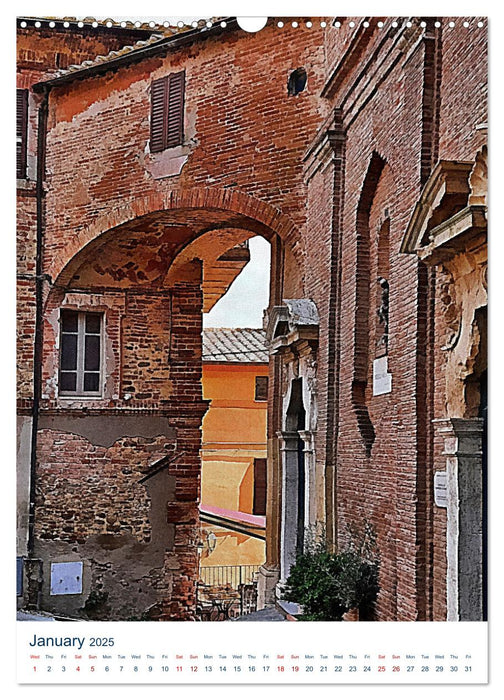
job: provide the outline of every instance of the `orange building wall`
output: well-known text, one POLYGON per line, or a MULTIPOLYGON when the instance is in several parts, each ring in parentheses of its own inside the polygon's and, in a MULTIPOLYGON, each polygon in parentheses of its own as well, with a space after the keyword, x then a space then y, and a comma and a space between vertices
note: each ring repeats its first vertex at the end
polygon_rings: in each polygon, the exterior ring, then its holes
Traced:
MULTIPOLYGON (((248 364, 203 364, 203 397, 212 401, 203 423, 201 504, 249 513, 253 513, 254 471, 254 458, 266 458, 266 435, 267 401, 255 401, 255 377, 268 375, 268 366, 248 364)), ((204 532, 214 532, 217 537, 217 545, 212 553, 203 552, 201 564, 205 566, 216 565, 261 564, 265 557, 265 543, 261 540, 203 523, 204 532)))

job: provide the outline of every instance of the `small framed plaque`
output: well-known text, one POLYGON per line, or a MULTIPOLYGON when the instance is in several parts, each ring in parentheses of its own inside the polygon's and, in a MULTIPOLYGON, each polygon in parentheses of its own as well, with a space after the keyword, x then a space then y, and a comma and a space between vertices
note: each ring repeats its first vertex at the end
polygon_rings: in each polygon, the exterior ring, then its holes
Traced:
POLYGON ((447 475, 446 471, 437 471, 434 475, 434 494, 435 506, 447 508, 447 475))
POLYGON ((373 396, 390 393, 392 390, 392 376, 388 371, 388 358, 385 354, 385 356, 378 358, 373 361, 373 396))

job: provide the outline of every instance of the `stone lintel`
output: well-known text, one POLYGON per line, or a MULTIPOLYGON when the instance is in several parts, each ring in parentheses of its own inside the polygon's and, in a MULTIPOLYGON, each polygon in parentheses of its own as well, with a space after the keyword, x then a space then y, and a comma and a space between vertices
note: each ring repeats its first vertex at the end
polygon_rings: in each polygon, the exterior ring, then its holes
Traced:
POLYGON ((435 426, 444 439, 444 447, 443 454, 447 456, 472 456, 481 457, 482 449, 483 418, 444 418, 442 419, 435 419, 432 421, 435 426))
POLYGON ((471 242, 481 236, 486 234, 487 228, 486 207, 482 205, 472 205, 463 209, 431 230, 429 236, 429 244, 416 250, 420 258, 425 264, 433 265, 448 260, 462 252, 466 252, 471 242))

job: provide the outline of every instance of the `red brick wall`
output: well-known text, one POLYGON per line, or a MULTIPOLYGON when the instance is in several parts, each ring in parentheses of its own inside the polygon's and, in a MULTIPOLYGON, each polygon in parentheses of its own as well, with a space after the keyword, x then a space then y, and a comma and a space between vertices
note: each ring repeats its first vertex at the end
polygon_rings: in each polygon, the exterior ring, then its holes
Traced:
MULTIPOLYGON (((29 99, 28 158, 28 179, 22 187, 18 187, 17 217, 18 299, 17 315, 18 331, 18 398, 30 400, 33 392, 33 352, 35 317, 35 287, 34 282, 36 251, 36 206, 35 193, 37 134, 37 107, 41 98, 31 93, 29 99)), ((141 34, 122 30, 88 29, 77 30, 74 25, 72 29, 57 31, 46 26, 39 29, 29 26, 25 28, 17 27, 16 58, 17 64, 16 88, 30 90, 34 83, 40 81, 43 77, 71 64, 77 64, 139 40, 141 34)))
POLYGON ((100 77, 55 89, 51 96, 48 165, 48 201, 46 269, 56 251, 68 237, 68 231, 78 233, 86 226, 91 237, 103 232, 92 228, 97 214, 110 212, 109 228, 121 222, 121 212, 114 209, 136 202, 140 190, 143 199, 177 190, 198 189, 239 191, 279 209, 299 226, 305 221, 301 158, 323 115, 323 108, 318 97, 323 75, 321 29, 296 29, 268 27, 257 36, 238 31, 197 42, 163 58, 154 58, 100 77), (148 153, 150 100, 149 89, 153 79, 184 68, 186 74, 185 105, 189 158, 179 176, 154 179, 148 171, 159 158, 148 153), (289 97, 286 90, 288 75, 301 64, 309 72, 306 90, 296 97, 289 97), (67 194, 64 203, 57 194, 64 188, 67 194))
POLYGON ((442 36, 442 62, 440 138, 439 158, 443 159, 458 160, 473 160, 477 151, 486 142, 486 132, 475 128, 488 121, 488 32, 486 19, 482 28, 477 27, 477 22, 484 18, 457 18, 455 28, 444 25, 442 36), (462 25, 462 21, 470 21, 470 26, 466 29, 462 25))
MULTIPOLYGON (((416 585, 417 565, 417 513, 414 505, 417 497, 417 438, 416 413, 417 351, 416 344, 418 305, 416 261, 399 257, 396 253, 419 189, 421 126, 422 46, 404 71, 396 65, 382 81, 379 92, 359 110, 353 102, 343 113, 343 125, 346 129, 346 160, 342 258, 340 264, 342 279, 341 317, 340 418, 337 463, 337 500, 339 539, 342 544, 347 536, 345 526, 369 518, 377 530, 381 559, 381 591, 377 608, 377 619, 415 619, 417 615, 416 585), (370 331, 374 325, 374 291, 376 282, 370 275, 376 269, 371 256, 381 223, 388 214, 390 218, 390 323, 389 370, 392 374, 393 394, 372 397, 372 359, 370 331)), ((386 50, 377 56, 386 66, 390 60, 386 50)))
POLYGON ((31 399, 33 392, 33 350, 35 327, 35 285, 34 278, 35 274, 36 244, 36 202, 34 197, 20 195, 17 201, 17 269, 18 276, 17 289, 17 365, 18 371, 17 382, 18 400, 31 399))
MULTIPOLYGON (((443 28, 441 45, 429 29, 427 41, 406 32, 399 45, 391 33, 376 31, 364 48, 357 41, 353 50, 360 60, 326 88, 334 107, 342 109, 346 155, 343 248, 339 269, 342 280, 342 301, 339 309, 341 360, 336 502, 340 543, 346 540, 345 524, 371 519, 377 531, 381 556, 380 591, 376 613, 377 619, 445 619, 446 578, 445 513, 432 504, 432 478, 435 464, 441 460, 440 445, 432 443, 431 419, 439 415, 444 394, 442 365, 438 364, 433 377, 433 355, 440 340, 434 333, 429 273, 413 257, 397 253, 422 185, 438 158, 471 159, 485 136, 474 132, 475 119, 484 120, 484 104, 479 104, 486 90, 485 30, 466 30, 457 19, 457 31, 443 28), (392 374, 392 394, 372 397, 372 365, 376 320, 376 240, 387 210, 390 217, 390 313, 389 370, 392 374), (375 152, 384 165, 377 179, 366 175, 375 152), (359 202, 368 197, 369 215, 359 224, 359 202), (361 387, 352 401, 352 381, 368 379, 363 395, 361 387), (366 439, 375 432, 370 454, 366 455, 366 439), (482 32, 469 46, 468 31, 482 32), (368 86, 361 71, 368 64, 368 86), (364 183, 368 182, 372 192, 366 194, 364 183), (365 416, 366 408, 373 431, 365 416)), ((326 31, 328 64, 336 67, 339 55, 349 55, 347 29, 326 31)), ((312 200, 323 193, 331 173, 326 172, 325 184, 312 181, 312 200)))

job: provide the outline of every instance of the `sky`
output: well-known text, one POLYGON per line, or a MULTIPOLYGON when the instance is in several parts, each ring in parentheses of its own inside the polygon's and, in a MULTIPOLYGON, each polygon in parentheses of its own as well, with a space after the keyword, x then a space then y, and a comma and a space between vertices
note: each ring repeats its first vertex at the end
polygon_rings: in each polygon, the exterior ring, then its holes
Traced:
POLYGON ((203 315, 203 324, 205 328, 216 327, 262 328, 263 310, 268 306, 269 296, 270 254, 270 244, 261 235, 249 239, 250 253, 250 261, 230 287, 228 291, 217 303, 209 313, 203 315))

